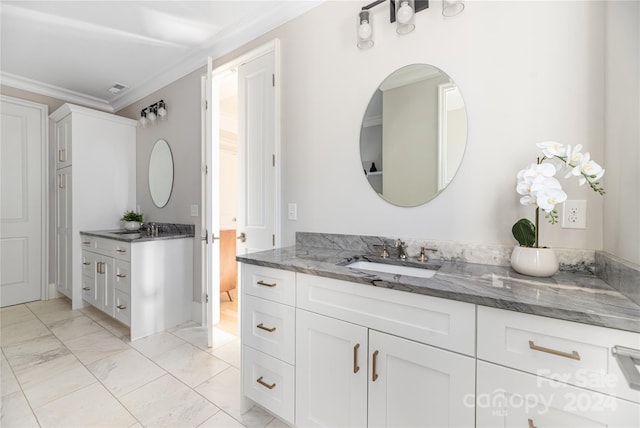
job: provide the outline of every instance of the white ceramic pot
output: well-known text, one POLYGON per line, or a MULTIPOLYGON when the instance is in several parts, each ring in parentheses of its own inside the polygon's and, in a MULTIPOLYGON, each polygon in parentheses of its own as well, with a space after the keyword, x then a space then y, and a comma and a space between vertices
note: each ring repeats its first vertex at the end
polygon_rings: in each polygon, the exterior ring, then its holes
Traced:
POLYGON ((136 221, 126 221, 122 223, 124 223, 124 227, 126 230, 135 231, 140 229, 141 225, 141 223, 136 221))
POLYGON ((512 253, 511 260, 511 264, 514 270, 522 274, 537 277, 548 277, 553 275, 559 270, 559 264, 553 248, 535 248, 516 246, 512 253))

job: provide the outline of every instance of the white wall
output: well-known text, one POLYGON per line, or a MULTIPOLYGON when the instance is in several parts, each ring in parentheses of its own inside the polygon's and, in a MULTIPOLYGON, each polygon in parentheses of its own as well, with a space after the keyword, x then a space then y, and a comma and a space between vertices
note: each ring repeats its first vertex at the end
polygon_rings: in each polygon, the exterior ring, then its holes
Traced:
POLYGON ((606 167, 607 171, 605 207, 604 250, 634 263, 640 265, 640 2, 636 1, 607 2, 606 15, 606 114, 605 118, 606 134, 606 167))
MULTIPOLYGON (((436 2, 416 16, 416 31, 400 37, 388 20, 387 6, 375 8, 376 46, 364 51, 356 49, 355 19, 362 2, 327 2, 268 35, 282 39, 282 73, 283 213, 288 202, 298 203, 298 221, 283 220, 284 244, 293 244, 295 231, 347 233, 494 243, 514 243, 510 227, 520 216, 533 216, 533 210, 519 206, 514 182, 517 171, 533 161, 539 153, 534 143, 551 138, 571 145, 582 143, 597 160, 603 161, 604 69, 604 5, 599 2, 469 2, 462 16, 444 19, 436 2), (361 170, 358 145, 361 120, 373 91, 391 71, 411 63, 429 63, 445 71, 458 84, 468 110, 469 130, 467 149, 460 170, 448 188, 428 204, 414 208, 398 208, 381 200, 370 188, 361 170)), ((588 189, 567 184, 566 189, 572 199, 588 199, 588 230, 567 230, 544 223, 540 241, 549 246, 602 249, 602 199, 588 189)))

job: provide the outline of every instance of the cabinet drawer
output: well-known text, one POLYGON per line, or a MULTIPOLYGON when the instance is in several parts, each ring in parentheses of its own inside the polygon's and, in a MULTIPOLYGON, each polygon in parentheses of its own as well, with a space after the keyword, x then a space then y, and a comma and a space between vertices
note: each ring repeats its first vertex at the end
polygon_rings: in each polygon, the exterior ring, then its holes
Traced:
POLYGON ((461 302, 387 289, 305 274, 297 274, 297 307, 375 329, 384 332, 469 355, 475 356, 475 305, 461 302))
POLYGON ((131 295, 131 266, 130 262, 120 260, 116 259, 114 263, 114 274, 115 272, 114 281, 115 289, 119 290, 127 294, 131 295))
POLYGON ((94 254, 83 251, 82 254, 82 274, 85 276, 93 276, 96 268, 95 267, 96 257, 94 254))
POLYGON ((294 367, 284 362, 244 345, 243 350, 243 389, 245 395, 281 418, 292 426, 294 422, 294 367))
POLYGON ((640 405, 614 397, 540 378, 533 375, 483 362, 477 361, 476 424, 477 428, 512 427, 605 427, 628 428, 640 426, 640 405))
POLYGON ((640 403, 640 391, 630 389, 612 353, 612 348, 616 345, 640 349, 640 334, 633 333, 539 316, 485 307, 478 307, 478 358, 484 360, 581 387, 616 396, 640 403))
POLYGON ((127 326, 131 326, 131 311, 130 313, 131 302, 130 295, 122 292, 121 290, 116 289, 115 292, 115 315, 114 313, 115 318, 127 326))
POLYGON ((293 306, 295 303, 295 274, 294 272, 246 264, 242 264, 242 281, 244 292, 247 294, 266 299, 293 306))
POLYGON ((113 257, 130 262, 130 254, 131 244, 127 242, 123 242, 111 239, 104 238, 92 237, 86 235, 82 235, 83 248, 89 247, 92 251, 109 257, 113 257))
POLYGON ((290 306, 246 295, 243 304, 243 329, 242 336, 244 343, 258 350, 294 365, 295 353, 295 309, 290 306))

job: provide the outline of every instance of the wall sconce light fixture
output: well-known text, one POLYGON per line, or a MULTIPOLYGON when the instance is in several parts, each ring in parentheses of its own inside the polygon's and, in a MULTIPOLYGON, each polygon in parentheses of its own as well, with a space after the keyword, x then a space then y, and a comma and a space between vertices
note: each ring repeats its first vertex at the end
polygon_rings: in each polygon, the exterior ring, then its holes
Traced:
MULTIPOLYGON (((396 30, 398 34, 406 34, 412 32, 415 28, 415 14, 429 7, 429 0, 389 0, 390 6, 390 23, 396 22, 396 30)), ((373 17, 370 9, 382 3, 387 0, 377 0, 361 8, 358 15, 357 24, 357 46, 361 49, 367 49, 374 45, 373 17)), ((442 14, 447 17, 455 16, 461 13, 464 8, 464 0, 443 0, 442 14)))
POLYGON ((159 101, 145 108, 141 111, 139 122, 143 128, 147 128, 150 124, 154 125, 158 119, 162 121, 166 120, 168 113, 166 103, 162 100, 159 101))

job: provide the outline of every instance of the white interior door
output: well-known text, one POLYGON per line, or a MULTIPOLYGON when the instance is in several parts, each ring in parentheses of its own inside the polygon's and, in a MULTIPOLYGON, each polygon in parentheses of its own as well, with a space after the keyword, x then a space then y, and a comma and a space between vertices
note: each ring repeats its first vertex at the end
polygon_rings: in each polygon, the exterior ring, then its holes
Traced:
POLYGON ((46 242, 47 172, 47 153, 46 144, 47 130, 46 119, 48 115, 46 106, 8 97, 1 97, 0 172, 1 194, 0 216, 0 307, 8 306, 45 298, 46 242))
POLYGON ((270 249, 276 246, 277 230, 277 173, 276 162, 279 162, 276 151, 277 131, 276 52, 273 50, 243 63, 238 67, 238 108, 239 112, 238 125, 239 189, 238 232, 246 234, 246 242, 239 242, 238 249, 239 254, 270 249))

